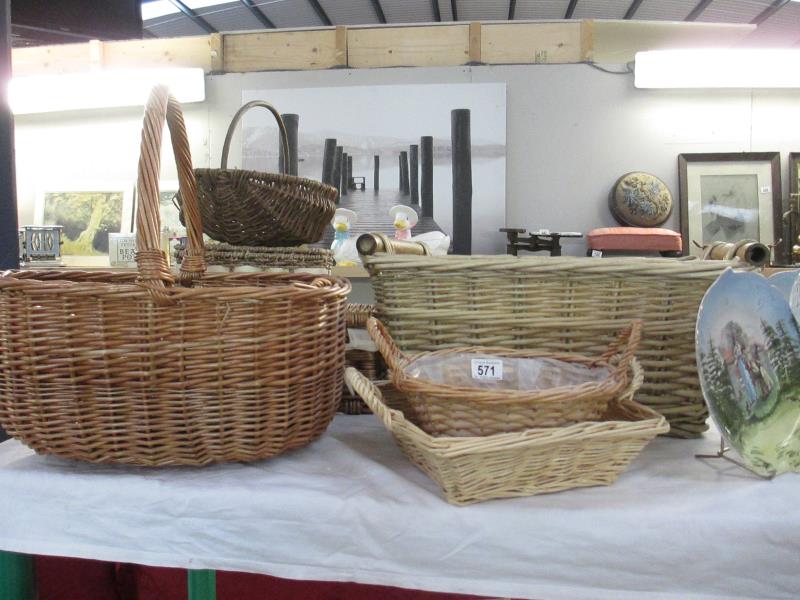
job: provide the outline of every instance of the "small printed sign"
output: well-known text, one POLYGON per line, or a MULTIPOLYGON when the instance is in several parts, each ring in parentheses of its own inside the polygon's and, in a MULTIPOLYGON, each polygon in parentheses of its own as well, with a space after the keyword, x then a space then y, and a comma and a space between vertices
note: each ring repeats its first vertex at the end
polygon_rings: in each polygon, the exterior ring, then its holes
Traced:
POLYGON ((478 380, 503 380, 503 361, 496 359, 472 359, 471 364, 472 378, 478 380))
POLYGON ((602 256, 602 251, 600 250, 592 250, 591 253, 591 257, 594 258, 601 258, 602 256))
POLYGON ((760 189, 760 193, 763 194, 767 194, 771 193, 771 187, 769 186, 761 186, 760 189))
POLYGON ((112 267, 136 267, 135 259, 136 247, 136 234, 109 233, 109 259, 112 267))

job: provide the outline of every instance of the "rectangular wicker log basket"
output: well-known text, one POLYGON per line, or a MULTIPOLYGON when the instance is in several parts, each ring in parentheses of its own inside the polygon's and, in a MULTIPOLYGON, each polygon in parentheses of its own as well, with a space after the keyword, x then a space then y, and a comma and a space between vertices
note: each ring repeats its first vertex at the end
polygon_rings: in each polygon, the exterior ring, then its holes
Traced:
POLYGON ((449 347, 480 345, 579 353, 589 356, 601 354, 617 332, 635 318, 643 319, 642 341, 636 355, 645 371, 645 381, 637 400, 663 414, 669 420, 673 437, 695 437, 705 431, 708 413, 701 392, 695 360, 694 330, 699 304, 705 292, 726 267, 739 266, 739 262, 630 258, 597 259, 564 257, 460 256, 428 257, 377 255, 363 259, 375 290, 376 312, 401 350, 411 353, 449 347))

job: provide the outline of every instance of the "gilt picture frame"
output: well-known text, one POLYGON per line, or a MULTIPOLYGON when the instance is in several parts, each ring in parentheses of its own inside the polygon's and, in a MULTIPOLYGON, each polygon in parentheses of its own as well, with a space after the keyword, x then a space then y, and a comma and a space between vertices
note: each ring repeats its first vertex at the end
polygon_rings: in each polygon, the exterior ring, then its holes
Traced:
POLYGON ((774 263, 781 264, 786 260, 783 242, 781 173, 779 152, 744 152, 740 153, 688 153, 679 155, 680 209, 680 225, 685 255, 702 256, 702 246, 717 242, 735 242, 745 239, 753 239, 774 248, 774 263))

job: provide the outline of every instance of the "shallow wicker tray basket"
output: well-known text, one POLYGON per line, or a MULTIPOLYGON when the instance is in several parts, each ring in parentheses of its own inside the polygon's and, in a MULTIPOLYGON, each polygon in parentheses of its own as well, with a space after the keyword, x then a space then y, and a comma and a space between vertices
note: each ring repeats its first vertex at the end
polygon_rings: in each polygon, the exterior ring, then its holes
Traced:
POLYGON ((743 268, 740 262, 637 258, 603 258, 480 256, 418 257, 378 255, 363 258, 376 294, 376 312, 401 350, 411 352, 475 345, 572 352, 590 356, 602 352, 620 329, 636 318, 643 320, 642 340, 636 354, 647 376, 637 400, 664 415, 670 422, 672 436, 693 437, 705 431, 708 413, 700 388, 695 355, 695 323, 700 301, 707 289, 728 266, 743 268))
POLYGON ((642 370, 634 363, 631 385, 620 400, 611 404, 602 421, 577 424, 561 428, 535 429, 482 437, 435 437, 426 433, 416 425, 414 416, 388 407, 392 402, 402 406, 402 401, 393 398, 399 393, 391 387, 378 387, 352 368, 347 369, 345 378, 392 434, 397 444, 410 460, 439 484, 446 500, 452 504, 463 505, 491 499, 540 494, 587 486, 608 485, 614 482, 640 452, 656 435, 667 432, 669 427, 665 419, 654 411, 633 401, 632 397, 642 380, 642 370))
POLYGON ((0 423, 9 434, 41 453, 94 462, 152 466, 260 460, 312 442, 324 432, 336 411, 342 387, 345 345, 345 301, 351 285, 344 279, 306 274, 260 273, 206 274, 191 158, 180 106, 162 85, 152 92, 145 111, 138 184, 141 199, 137 215, 138 273, 90 272, 67 270, 10 272, 0 276, 0 423), (187 221, 189 247, 182 263, 179 286, 170 274, 160 240, 158 180, 161 143, 165 119, 170 129, 187 221))

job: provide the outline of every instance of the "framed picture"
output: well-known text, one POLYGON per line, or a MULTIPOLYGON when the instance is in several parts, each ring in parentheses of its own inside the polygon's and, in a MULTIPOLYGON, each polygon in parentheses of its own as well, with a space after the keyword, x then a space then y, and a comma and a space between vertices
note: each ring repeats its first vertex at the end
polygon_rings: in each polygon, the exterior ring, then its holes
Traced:
POLYGON ((133 183, 125 181, 99 181, 82 183, 52 184, 39 190, 36 196, 34 219, 36 225, 62 225, 62 258, 67 266, 109 267, 109 233, 130 233, 131 214, 133 205, 133 183))
MULTIPOLYGON (((702 255, 701 247, 714 242, 734 242, 746 239, 753 239, 767 245, 774 245, 783 238, 780 165, 780 154, 776 152, 750 152, 746 153, 696 153, 679 155, 680 200, 681 204, 680 223, 685 254, 702 255)), ((775 263, 784 262, 784 244, 776 244, 775 249, 775 263)))
POLYGON ((787 259, 788 262, 794 263, 795 261, 792 251, 793 246, 800 244, 798 237, 800 234, 800 152, 794 152, 789 154, 789 184, 788 201, 789 205, 787 209, 792 211, 789 220, 788 229, 788 241, 786 245, 787 259))
MULTIPOLYGON (((159 184, 159 215, 161 227, 161 231, 171 235, 185 232, 185 227, 180 223, 179 214, 176 197, 179 188, 179 184, 177 180, 162 180, 159 184)), ((135 194, 135 199, 133 205, 132 220, 132 231, 136 231, 136 213, 140 199, 140 193, 137 187, 135 194)))

